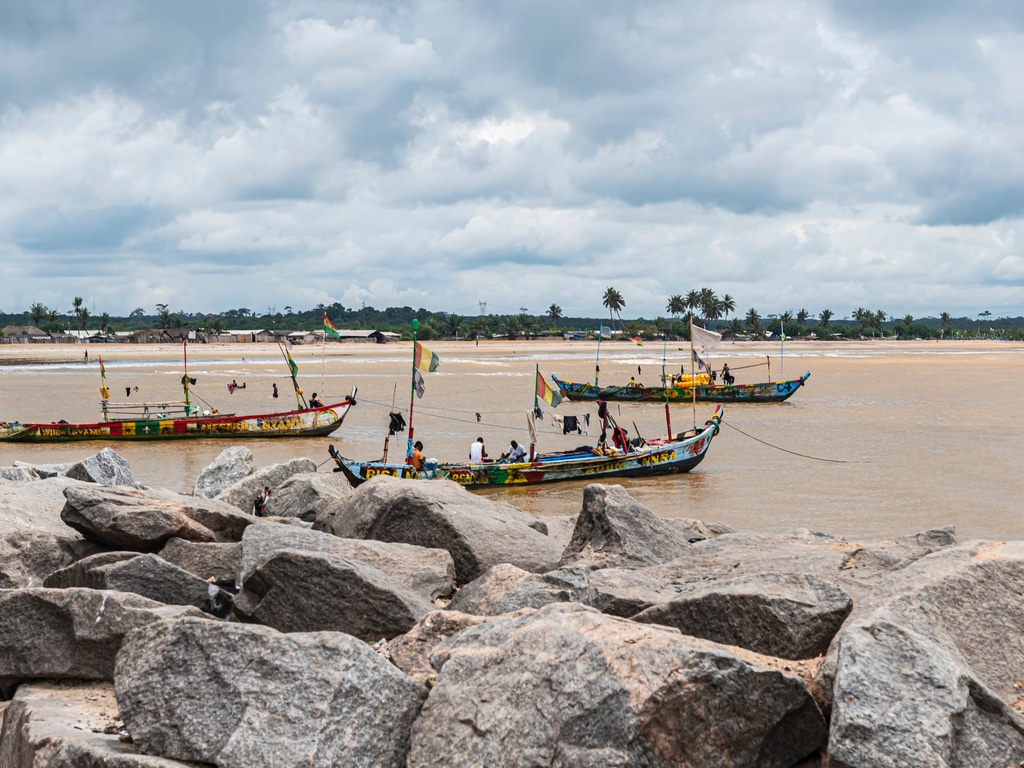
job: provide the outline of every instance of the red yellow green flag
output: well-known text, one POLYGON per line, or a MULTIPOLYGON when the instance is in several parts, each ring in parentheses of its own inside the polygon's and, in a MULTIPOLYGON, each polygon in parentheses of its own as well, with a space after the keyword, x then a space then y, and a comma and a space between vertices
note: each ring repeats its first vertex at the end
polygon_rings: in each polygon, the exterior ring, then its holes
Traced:
POLYGON ((99 359, 99 364, 101 372, 101 378, 105 379, 106 378, 105 373, 105 367, 101 356, 99 359))
POLYGON ((643 345, 643 340, 639 337, 631 337, 628 339, 636 344, 636 345, 641 346, 643 345))
POLYGON ((553 407, 557 407, 562 400, 561 394, 550 386, 538 370, 537 375, 537 387, 536 392, 539 397, 553 407))
POLYGON ((417 341, 415 345, 414 362, 414 368, 430 372, 436 371, 439 364, 439 359, 438 355, 417 341))
POLYGON ((326 335, 330 336, 333 338, 340 338, 340 334, 328 318, 325 311, 323 318, 323 327, 326 335))

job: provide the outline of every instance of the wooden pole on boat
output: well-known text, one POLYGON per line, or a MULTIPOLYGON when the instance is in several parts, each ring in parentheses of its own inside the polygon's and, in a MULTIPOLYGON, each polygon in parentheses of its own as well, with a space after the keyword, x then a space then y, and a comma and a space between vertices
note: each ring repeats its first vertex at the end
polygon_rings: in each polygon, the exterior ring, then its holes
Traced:
POLYGON ((191 409, 189 393, 189 380, 187 366, 187 339, 184 335, 182 338, 183 346, 183 374, 182 381, 184 396, 184 406, 185 416, 188 417, 191 415, 191 409))
POLYGON ((668 385, 666 374, 667 342, 667 332, 663 336, 663 352, 662 375, 662 385, 665 396, 665 409, 667 432, 667 439, 672 440, 672 433, 669 402, 668 385))
POLYGON ((766 356, 767 361, 768 375, 768 383, 772 383, 771 373, 771 369, 770 356, 766 356))
POLYGON ((539 369, 539 364, 535 363, 534 398, 533 411, 528 417, 528 422, 530 426, 529 432, 531 440, 529 454, 529 460, 534 462, 536 446, 536 429, 533 423, 539 404, 538 400, 539 394, 539 383, 540 378, 539 369))
POLYGON ((297 382, 297 365, 291 357, 283 343, 279 342, 280 347, 283 355, 289 368, 297 403, 298 409, 303 410, 307 407, 302 397, 302 391, 297 382))
POLYGON ((696 430, 696 368, 694 355, 693 332, 693 322, 691 313, 690 322, 690 336, 691 358, 691 381, 692 411, 694 426, 696 430))
POLYGON ((411 371, 410 392, 410 401, 408 425, 409 428, 408 435, 406 457, 406 463, 410 464, 413 450, 414 431, 413 420, 413 411, 415 396, 416 372, 416 351, 417 343, 418 319, 413 317, 411 324, 413 335, 413 358, 411 371))
POLYGON ((596 388, 598 386, 599 370, 600 372, 599 363, 600 347, 603 334, 603 322, 599 326, 598 336, 597 353, 595 363, 595 379, 594 384, 596 388))
POLYGON ((105 367, 101 356, 99 356, 99 365, 101 373, 101 385, 100 389, 101 399, 101 408, 104 421, 108 421, 108 410, 109 390, 106 385, 105 367))

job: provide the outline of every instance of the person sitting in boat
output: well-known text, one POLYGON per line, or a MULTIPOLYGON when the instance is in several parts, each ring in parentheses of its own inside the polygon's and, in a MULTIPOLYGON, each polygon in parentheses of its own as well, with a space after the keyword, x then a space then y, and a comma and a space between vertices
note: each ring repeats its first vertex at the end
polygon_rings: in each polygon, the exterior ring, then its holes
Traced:
POLYGON ((316 408, 323 407, 323 403, 318 397, 317 393, 314 392, 311 397, 309 403, 309 408, 316 408))
POLYGON ((469 457, 472 463, 483 463, 489 460, 488 459, 484 444, 484 441, 482 437, 478 437, 475 442, 471 445, 469 457))
POLYGON ((512 440, 508 450, 500 456, 500 461, 506 461, 510 463, 517 463, 525 461, 527 456, 527 452, 525 448, 518 444, 516 440, 512 440))
POLYGON ((735 377, 731 373, 729 367, 727 363, 724 363, 722 371, 722 378, 723 382, 727 385, 731 385, 735 382, 735 377))
POLYGON ((629 381, 627 386, 630 387, 637 387, 637 383, 634 376, 629 381))
POLYGON ((616 426, 613 430, 613 435, 612 440, 614 446, 624 453, 628 453, 630 451, 630 447, 627 430, 621 427, 616 426))
POLYGON ((414 469, 418 470, 422 469, 424 460, 423 449, 423 445, 421 441, 416 441, 413 446, 413 450, 408 462, 414 469))

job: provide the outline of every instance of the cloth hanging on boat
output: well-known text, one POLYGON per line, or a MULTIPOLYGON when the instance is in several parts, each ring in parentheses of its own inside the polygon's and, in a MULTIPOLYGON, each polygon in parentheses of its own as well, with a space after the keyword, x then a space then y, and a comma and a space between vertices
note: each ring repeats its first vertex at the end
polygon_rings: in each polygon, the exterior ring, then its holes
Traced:
POLYGON ((589 436, 589 413, 584 413, 581 425, 582 434, 589 436))
POLYGON ((577 416, 571 416, 567 415, 563 417, 563 434, 567 434, 574 431, 581 434, 581 430, 579 424, 579 420, 577 416))
POLYGON ((393 412, 389 414, 390 419, 389 430, 389 434, 392 435, 397 434, 405 429, 406 423, 401 413, 393 412))
POLYGON ((539 406, 536 406, 533 411, 533 418, 536 420, 543 420, 544 416, 543 412, 539 406))

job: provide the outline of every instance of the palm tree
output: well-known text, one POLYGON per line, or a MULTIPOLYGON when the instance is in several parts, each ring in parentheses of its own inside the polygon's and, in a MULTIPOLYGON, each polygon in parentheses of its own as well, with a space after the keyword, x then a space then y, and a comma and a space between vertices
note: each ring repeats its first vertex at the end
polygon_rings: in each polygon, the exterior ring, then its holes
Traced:
POLYGON ((914 320, 913 316, 910 314, 906 314, 902 320, 902 323, 909 329, 914 320))
POLYGON ((819 315, 820 325, 824 328, 829 327, 830 320, 833 316, 833 312, 829 309, 824 309, 819 315))
POLYGON ((551 328, 556 328, 558 321, 563 316, 561 307, 555 303, 552 303, 549 307, 547 314, 551 328))
POLYGON ((105 333, 110 321, 109 313, 103 312, 100 317, 100 330, 105 333))
POLYGON ((700 306, 703 318, 707 321, 717 320, 719 316, 718 311, 718 299, 714 291, 710 288, 702 287, 700 291, 700 306))
POLYGON ((83 306, 79 311, 79 318, 80 326, 81 330, 88 330, 88 322, 90 315, 88 308, 83 306))
POLYGON ((625 301, 621 294, 613 287, 609 287, 605 292, 603 298, 603 305, 609 309, 611 323, 613 313, 619 316, 619 322, 621 327, 621 311, 625 306, 625 301))
POLYGON ((944 337, 946 331, 948 330, 951 323, 951 315, 947 312, 942 312, 940 315, 941 333, 940 335, 944 337))
POLYGON ((725 294, 721 297, 720 306, 722 317, 727 317, 735 312, 736 304, 734 299, 730 294, 725 294))
POLYGON ((670 297, 666 309, 672 315, 673 319, 678 319, 679 315, 683 314, 686 310, 686 302, 682 296, 677 294, 670 297))
POLYGON ((806 309, 802 309, 797 312, 796 317, 796 321, 797 325, 802 326, 806 326, 810 313, 806 309))
POLYGON ((755 308, 752 308, 747 311, 745 323, 747 329, 754 333, 760 333, 762 329, 761 317, 755 308))
POLYGON ((685 299, 686 306, 692 317, 695 311, 700 307, 701 297, 700 292, 694 288, 688 292, 685 299))
POLYGON ((448 313, 444 319, 445 329, 448 335, 454 337, 458 335, 459 330, 465 319, 454 313, 448 313))
POLYGON ((779 315, 779 319, 782 324, 791 323, 792 325, 793 317, 792 311, 786 310, 779 315))
POLYGON ((82 313, 83 307, 83 301, 82 297, 75 296, 73 300, 73 311, 76 318, 80 318, 82 313))
POLYGON ((160 326, 160 328, 168 328, 170 325, 170 316, 171 314, 168 309, 168 305, 165 303, 158 303, 156 305, 160 326))
POLYGON ((29 314, 32 319, 35 326, 39 326, 43 319, 47 317, 49 310, 46 306, 39 302, 34 302, 29 309, 29 314))

